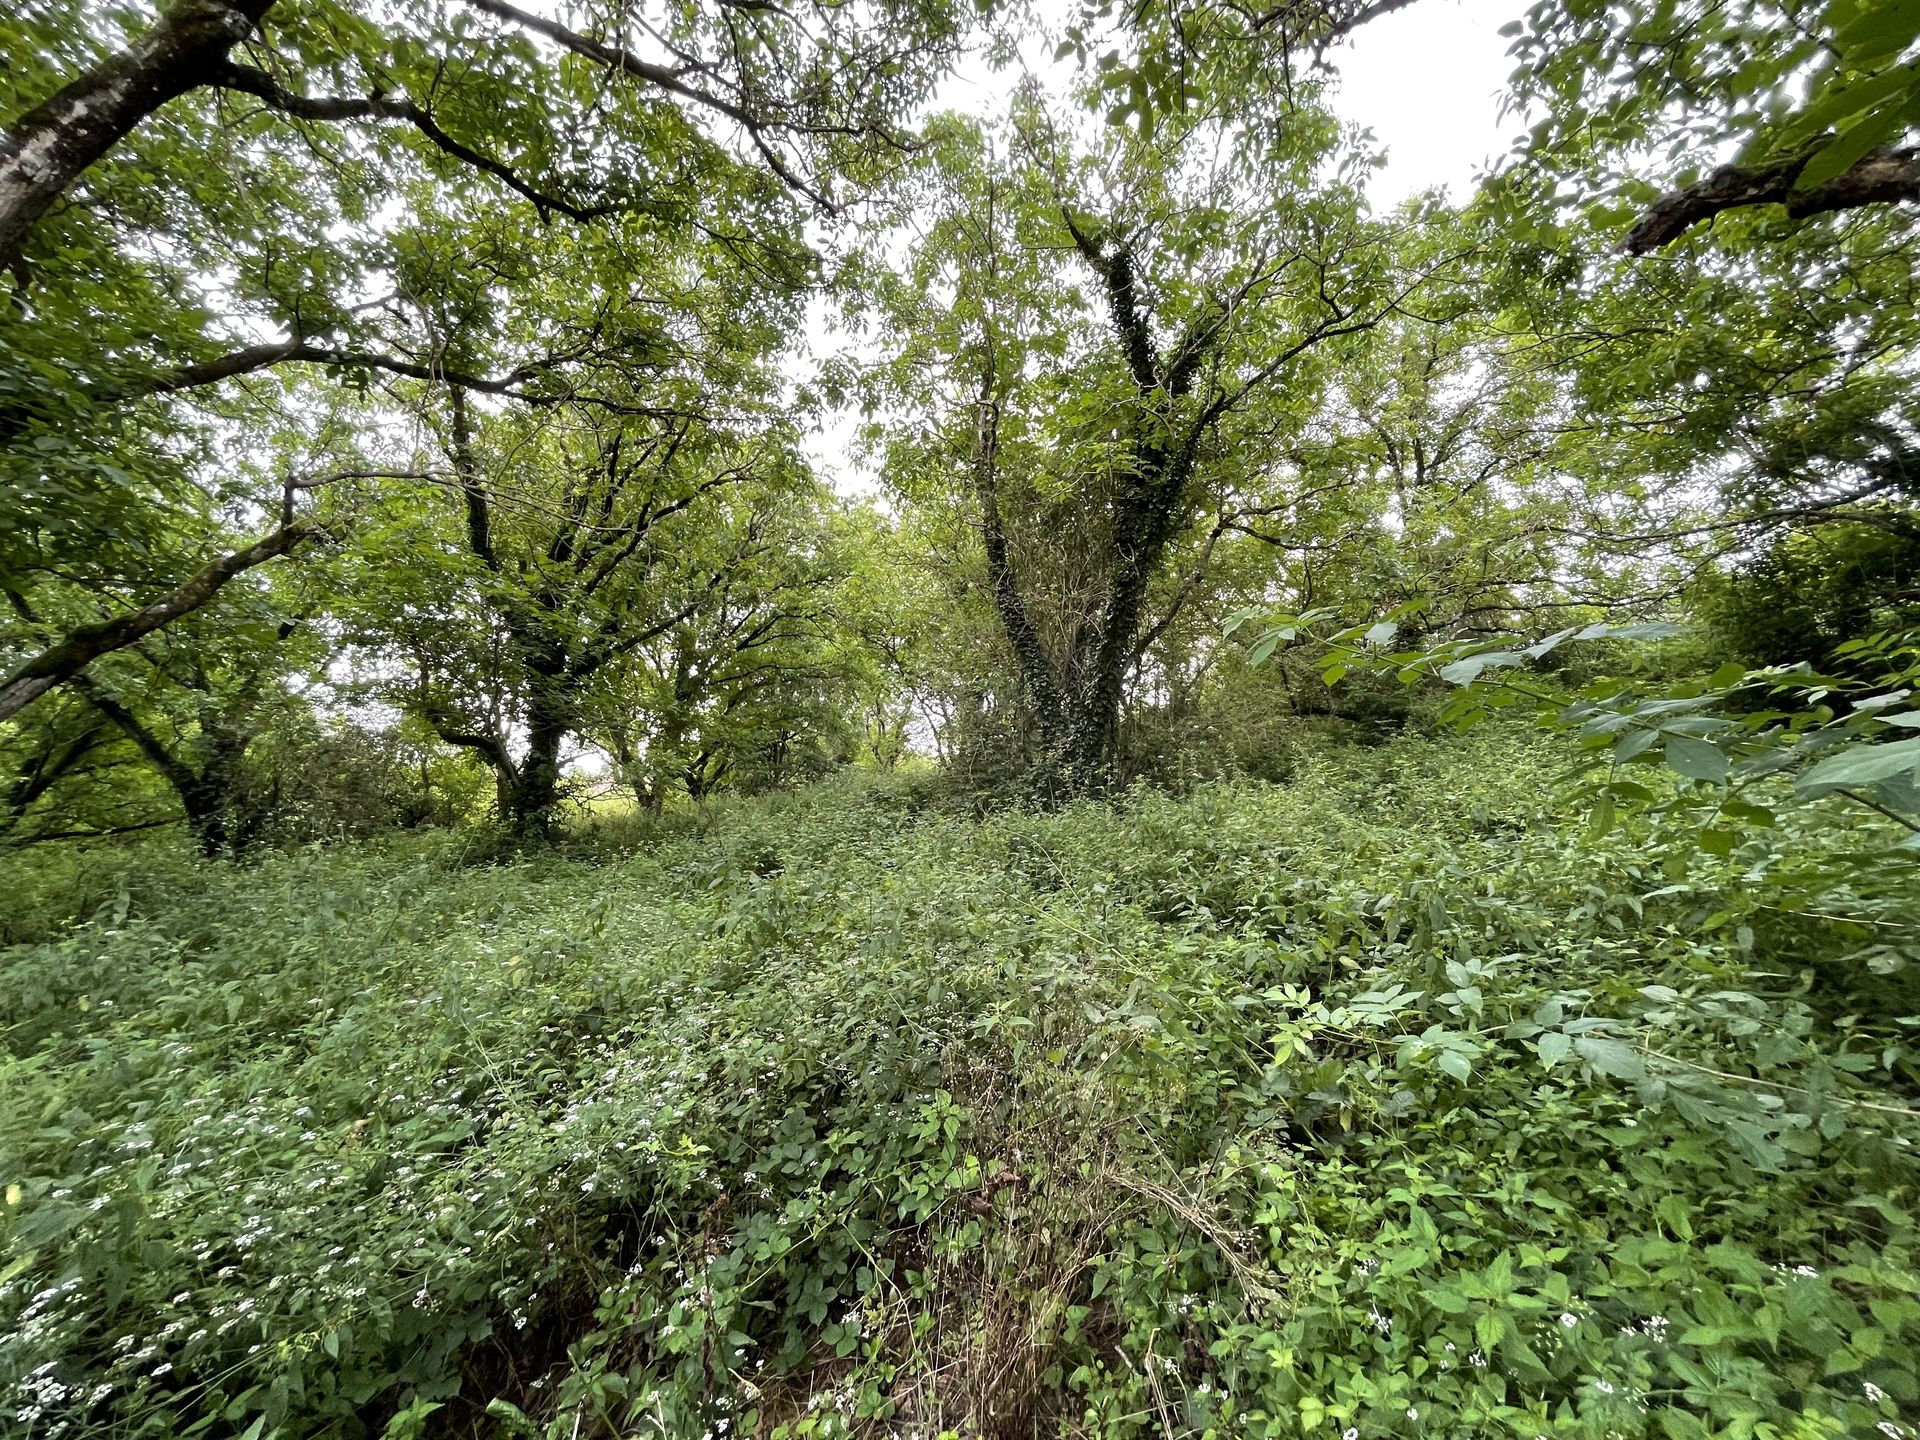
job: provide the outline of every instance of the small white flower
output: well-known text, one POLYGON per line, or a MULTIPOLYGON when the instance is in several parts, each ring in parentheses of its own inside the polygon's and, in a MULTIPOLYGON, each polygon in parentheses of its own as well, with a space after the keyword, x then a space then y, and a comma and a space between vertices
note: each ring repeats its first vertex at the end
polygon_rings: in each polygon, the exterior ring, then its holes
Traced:
POLYGON ((1865 1381, 1862 1385, 1863 1392, 1869 1403, 1878 1404, 1885 1396, 1885 1391, 1870 1381, 1865 1381))
POLYGON ((1579 1323, 1578 1317, 1570 1312, 1563 1312, 1559 1317, 1559 1323, 1564 1327, 1570 1329, 1577 1327, 1579 1323))
POLYGON ((1900 1440, 1906 1433, 1903 1427, 1891 1421, 1882 1421, 1877 1425, 1877 1429, 1891 1440, 1900 1440))
POLYGON ((1417 1407, 1409 1406, 1406 1411, 1406 1416, 1410 1421, 1417 1420, 1418 1416, 1417 1407))
POLYGON ((1360 1433, 1358 1427, 1348 1427, 1342 1434, 1342 1440, 1358 1440, 1360 1433))

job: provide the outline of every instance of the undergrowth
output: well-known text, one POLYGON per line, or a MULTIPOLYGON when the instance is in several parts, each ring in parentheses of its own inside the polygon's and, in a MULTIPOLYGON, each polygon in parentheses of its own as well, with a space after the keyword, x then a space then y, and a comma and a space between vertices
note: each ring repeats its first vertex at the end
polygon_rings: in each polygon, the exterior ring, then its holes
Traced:
POLYGON ((242 869, 175 858, 16 862, 13 944, 0 954, 5 1254, 0 1259, 0 1423, 17 1436, 964 1436, 1875 1436, 1920 1425, 1913 871, 1854 859, 1866 817, 1806 806, 1715 856, 1631 824, 1595 840, 1555 805, 1555 757, 1527 739, 1490 733, 1307 758, 1293 782, 974 820, 943 809, 928 784, 853 783, 713 809, 623 855, 609 833, 575 854, 481 864, 454 839, 283 853, 242 869))

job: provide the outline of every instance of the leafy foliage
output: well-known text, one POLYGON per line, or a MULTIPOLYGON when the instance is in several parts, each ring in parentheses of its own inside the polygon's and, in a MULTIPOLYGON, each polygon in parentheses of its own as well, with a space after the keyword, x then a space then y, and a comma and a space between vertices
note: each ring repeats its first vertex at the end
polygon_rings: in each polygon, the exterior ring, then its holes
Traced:
POLYGON ((1855 865, 1862 821, 1805 809, 1674 876, 1636 827, 1591 839, 1542 811, 1551 753, 1494 730, 1308 761, 1298 783, 954 825, 919 786, 843 787, 720 810, 624 861, 464 869, 446 845, 280 857, 247 874, 148 860, 90 918, 7 953, 8 1406, 38 1427, 105 1433, 463 1426, 566 1435, 579 1423, 796 1435, 1037 1426, 1082 1434, 1857 1434, 1920 1400, 1904 1358, 1920 1340, 1914 1221, 1911 866, 1855 865))

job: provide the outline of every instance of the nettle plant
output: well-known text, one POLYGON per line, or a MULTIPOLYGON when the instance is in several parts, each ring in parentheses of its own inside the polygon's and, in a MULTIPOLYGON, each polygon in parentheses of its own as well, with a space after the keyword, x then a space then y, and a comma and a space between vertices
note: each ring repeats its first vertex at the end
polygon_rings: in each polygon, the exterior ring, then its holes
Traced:
POLYGON ((1284 650, 1303 650, 1329 687, 1352 675, 1388 675, 1409 686, 1435 678, 1449 687, 1439 718, 1462 732, 1500 715, 1519 715, 1572 740, 1579 756, 1568 777, 1590 808, 1590 835, 1605 835, 1629 811, 1647 818, 1659 840, 1684 839, 1712 856, 1729 857, 1747 830, 1774 826, 1782 806, 1836 796, 1867 808, 1906 832, 1890 848, 1920 853, 1920 709, 1914 705, 1914 685, 1920 681, 1920 634, 1881 631, 1838 646, 1835 656, 1859 672, 1852 677, 1818 673, 1808 664, 1752 668, 1730 659, 1708 675, 1683 681, 1609 675, 1572 687, 1545 673, 1545 662, 1564 646, 1580 642, 1650 642, 1678 637, 1684 628, 1665 622, 1569 626, 1532 642, 1515 636, 1475 636, 1417 649, 1392 649, 1402 622, 1420 611, 1414 601, 1369 624, 1342 626, 1335 612, 1321 608, 1296 615, 1243 611, 1228 624, 1229 635, 1259 624, 1248 653, 1249 664, 1264 664, 1284 650))

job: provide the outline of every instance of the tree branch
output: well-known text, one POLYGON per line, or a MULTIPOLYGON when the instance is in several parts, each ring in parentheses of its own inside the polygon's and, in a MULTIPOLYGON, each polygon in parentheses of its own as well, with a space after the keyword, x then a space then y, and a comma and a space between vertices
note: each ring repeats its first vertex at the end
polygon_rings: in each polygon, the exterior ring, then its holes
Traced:
POLYGON ((564 25, 501 0, 465 0, 475 9, 541 36, 616 73, 636 78, 712 111, 740 125, 756 149, 780 180, 824 209, 833 208, 825 196, 794 172, 783 156, 764 138, 768 128, 814 133, 822 129, 836 132, 842 127, 814 127, 784 119, 772 120, 742 104, 687 81, 685 69, 651 63, 626 49, 598 41, 564 25))
POLYGON ((130 709, 85 676, 77 676, 72 682, 90 704, 122 731, 178 794, 185 795, 200 783, 200 777, 165 745, 130 709))
POLYGON ((320 531, 315 521, 304 519, 282 527, 249 547, 220 557, 171 592, 139 610, 102 622, 77 628, 60 641, 23 663, 0 683, 0 721, 9 718, 46 691, 74 678, 97 657, 121 649, 210 601, 229 581, 247 570, 290 551, 320 531))
POLYGON ((425 109, 407 99, 376 94, 368 97, 308 97, 289 90, 264 70, 228 61, 215 72, 212 82, 216 87, 250 94, 275 111, 296 119, 330 122, 364 119, 400 121, 415 127, 433 146, 464 164, 491 175, 535 205, 544 220, 549 212, 558 212, 584 224, 619 209, 618 205, 582 206, 536 188, 506 164, 476 150, 450 136, 425 109))
POLYGON ((1130 372, 1142 394, 1160 388, 1162 382, 1155 363, 1150 328, 1139 307, 1133 257, 1126 247, 1109 243, 1080 229, 1064 203, 1060 211, 1076 249, 1100 278, 1106 293, 1110 316, 1123 347, 1130 372))
POLYGON ((28 234, 64 191, 150 114, 175 97, 204 86, 234 46, 250 34, 275 0, 172 0, 155 23, 124 50, 115 53, 12 122, 0 143, 0 271, 17 266, 28 234))
POLYGON ((1703 180, 1663 196, 1648 207, 1620 243, 1622 251, 1641 256, 1664 247, 1692 227, 1728 210, 1768 204, 1783 204, 1791 219, 1879 204, 1920 201, 1920 150, 1883 148, 1870 153, 1843 174, 1805 189, 1796 188, 1800 174, 1822 147, 1814 147, 1785 160, 1761 166, 1726 165, 1714 171, 1703 180))
POLYGON ((485 564, 490 571, 499 571, 500 565, 491 539, 491 520, 487 494, 481 479, 474 449, 471 423, 464 387, 456 384, 449 387, 452 414, 450 448, 457 486, 461 493, 465 511, 468 546, 471 553, 485 564))

